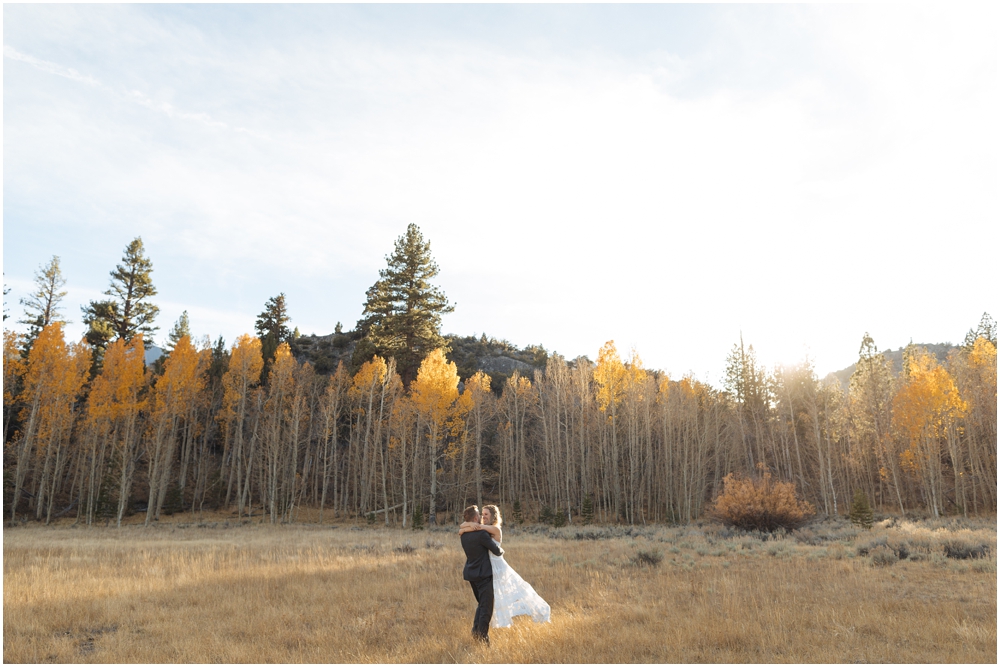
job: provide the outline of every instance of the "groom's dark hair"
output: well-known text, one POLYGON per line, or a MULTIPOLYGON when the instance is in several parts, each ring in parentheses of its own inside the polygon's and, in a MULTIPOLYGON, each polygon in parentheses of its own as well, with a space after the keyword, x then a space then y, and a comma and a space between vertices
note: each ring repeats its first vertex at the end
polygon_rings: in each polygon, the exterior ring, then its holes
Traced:
POLYGON ((464 521, 469 522, 475 521, 479 518, 480 514, 478 507, 475 504, 466 508, 463 515, 464 521))

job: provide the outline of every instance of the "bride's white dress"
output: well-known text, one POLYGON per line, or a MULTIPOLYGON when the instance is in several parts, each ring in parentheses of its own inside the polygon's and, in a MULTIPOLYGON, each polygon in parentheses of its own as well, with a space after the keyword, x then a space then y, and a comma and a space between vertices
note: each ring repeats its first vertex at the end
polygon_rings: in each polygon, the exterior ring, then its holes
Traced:
POLYGON ((521 576, 510 567, 502 556, 497 556, 491 553, 490 558, 493 571, 494 611, 490 627, 511 627, 513 616, 530 615, 535 622, 550 622, 550 607, 521 576))

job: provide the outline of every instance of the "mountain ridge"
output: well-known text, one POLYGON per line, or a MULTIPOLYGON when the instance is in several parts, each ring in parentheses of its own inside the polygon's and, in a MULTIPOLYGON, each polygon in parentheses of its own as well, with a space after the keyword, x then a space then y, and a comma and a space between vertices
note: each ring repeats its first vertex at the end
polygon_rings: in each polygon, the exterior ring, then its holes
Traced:
MULTIPOLYGON (((530 345, 520 348, 506 340, 481 335, 464 336, 445 334, 451 348, 446 357, 456 364, 460 378, 467 379, 479 370, 491 375, 494 391, 499 391, 504 383, 515 371, 528 376, 536 369, 544 369, 551 353, 541 345, 530 345)), ((292 353, 298 361, 309 361, 320 374, 333 374, 339 361, 349 368, 360 333, 354 331, 322 335, 301 335, 291 341, 292 353)), ((941 363, 945 363, 949 354, 960 346, 947 342, 943 343, 917 343, 913 345, 926 349, 941 363)), ((855 363, 847 367, 827 374, 822 379, 826 381, 836 380, 846 392, 849 388, 850 379, 857 367, 855 363)), ((903 352, 907 346, 880 351, 887 360, 892 374, 897 375, 901 372, 903 352)), ((589 361, 587 357, 578 358, 589 361)))

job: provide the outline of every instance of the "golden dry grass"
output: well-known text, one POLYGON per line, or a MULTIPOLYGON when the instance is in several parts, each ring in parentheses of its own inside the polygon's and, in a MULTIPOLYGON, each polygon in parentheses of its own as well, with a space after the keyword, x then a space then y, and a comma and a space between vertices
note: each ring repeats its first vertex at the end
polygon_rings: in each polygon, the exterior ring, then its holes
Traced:
MULTIPOLYGON (((351 526, 270 526, 253 523, 224 528, 221 517, 199 525, 175 516, 176 523, 118 529, 27 526, 4 530, 4 662, 307 662, 495 662, 506 663, 559 662, 996 662, 996 524, 907 524, 860 533, 846 524, 771 541, 730 534, 716 526, 646 529, 608 539, 574 539, 574 528, 538 533, 507 531, 508 562, 552 605, 552 624, 539 625, 517 618, 514 628, 491 631, 492 648, 475 646, 469 635, 475 601, 460 572, 464 559, 455 533, 443 529, 419 532, 351 526), (857 546, 880 537, 911 540, 925 551, 921 560, 874 568, 870 558, 857 555, 857 546), (991 544, 990 558, 957 562, 943 557, 940 544, 954 537, 991 544), (639 552, 664 555, 660 565, 634 565, 639 552)), ((589 529, 590 537, 607 537, 608 529, 589 529)))

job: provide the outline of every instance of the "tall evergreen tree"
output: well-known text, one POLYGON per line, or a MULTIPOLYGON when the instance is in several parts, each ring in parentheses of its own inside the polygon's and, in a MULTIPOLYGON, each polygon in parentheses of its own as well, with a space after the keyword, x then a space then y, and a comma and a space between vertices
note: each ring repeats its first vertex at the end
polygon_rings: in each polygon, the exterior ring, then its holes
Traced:
POLYGON ((355 351, 354 364, 358 365, 376 355, 396 358, 398 372, 405 383, 409 384, 415 377, 421 362, 432 350, 440 348, 448 350, 447 341, 440 334, 441 315, 455 310, 442 291, 430 282, 440 272, 431 255, 429 241, 425 241, 417 225, 409 224, 405 234, 397 239, 393 254, 386 257, 388 266, 380 272, 380 278, 367 292, 363 315, 357 326, 363 337, 355 351))
POLYGON ((173 350, 182 337, 186 336, 191 337, 190 322, 187 311, 185 309, 169 332, 165 350, 167 354, 173 350))
POLYGON ((30 349, 31 344, 43 328, 54 322, 66 323, 61 316, 59 305, 67 293, 63 288, 67 282, 61 271, 59 257, 54 255, 47 266, 41 267, 36 271, 35 277, 36 289, 27 298, 22 298, 20 302, 25 308, 25 319, 18 322, 30 325, 26 349, 30 349))
POLYGON ((167 334, 167 339, 163 352, 154 362, 152 366, 154 373, 158 376, 162 375, 165 369, 165 365, 167 360, 180 340, 187 335, 191 340, 190 321, 186 309, 181 315, 167 334))
POLYGON ((112 299, 100 301, 92 301, 86 306, 82 307, 84 324, 88 325, 87 340, 99 353, 114 339, 129 341, 138 333, 151 334, 159 328, 152 324, 160 309, 148 300, 158 293, 151 280, 152 262, 144 254, 144 248, 141 237, 137 237, 126 247, 121 263, 111 273, 110 288, 104 293, 112 299))
POLYGON ((266 302, 264 311, 258 316, 255 327, 258 336, 261 341, 261 350, 264 361, 264 368, 262 376, 265 382, 272 362, 280 344, 291 340, 291 333, 287 325, 289 318, 287 310, 285 293, 281 293, 266 302))
POLYGON ((992 343, 996 348, 997 342, 997 328, 996 321, 992 318, 988 312, 984 312, 980 322, 977 328, 969 330, 963 343, 963 347, 967 350, 971 350, 974 346, 975 342, 978 338, 984 338, 992 343))

